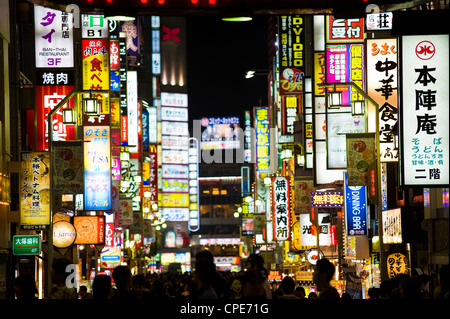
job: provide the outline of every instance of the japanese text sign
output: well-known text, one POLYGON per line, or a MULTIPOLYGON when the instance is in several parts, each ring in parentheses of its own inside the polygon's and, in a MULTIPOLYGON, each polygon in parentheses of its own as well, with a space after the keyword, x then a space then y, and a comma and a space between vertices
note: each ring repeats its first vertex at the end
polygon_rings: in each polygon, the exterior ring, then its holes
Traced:
POLYGON ((48 228, 50 221, 50 156, 48 152, 21 152, 21 158, 20 181, 20 212, 21 216, 20 220, 22 229, 44 229, 48 228))
POLYGON ((56 10, 36 5, 34 7, 35 33, 35 46, 36 68, 69 68, 74 67, 73 30, 72 13, 56 10))
POLYGON ((281 15, 280 20, 279 40, 280 42, 280 94, 284 95, 291 94, 302 94, 303 90, 304 62, 304 53, 305 33, 304 29, 305 27, 302 16, 298 15, 281 15))
POLYGON ((342 207, 344 202, 342 193, 338 192, 311 192, 311 207, 342 207))
POLYGON ((347 181, 347 173, 344 173, 344 185, 345 207, 345 218, 346 224, 347 236, 368 236, 367 213, 367 186, 348 186, 347 181))
POLYGON ((326 43, 345 43, 364 42, 364 18, 339 19, 335 19, 333 16, 329 15, 326 19, 326 43))
POLYGON ((256 170, 259 172, 265 172, 269 171, 270 165, 270 132, 269 111, 269 107, 254 107, 255 117, 255 122, 256 150, 256 170))
POLYGON ((398 74, 397 39, 368 39, 367 44, 367 92, 374 100, 378 104, 379 110, 379 127, 375 130, 378 130, 380 139, 380 162, 394 162, 398 161, 398 152, 394 142, 394 136, 391 131, 398 121, 398 104, 397 100, 398 92, 398 74))
POLYGON ((109 126, 84 126, 84 141, 88 141, 84 147, 84 159, 85 179, 84 183, 85 189, 85 210, 111 210, 111 161, 110 130, 109 126))
POLYGON ((272 200, 273 224, 273 239, 276 241, 280 241, 289 240, 290 236, 291 228, 290 213, 290 186, 289 179, 281 176, 277 176, 272 178, 272 192, 273 196, 272 200))
POLYGON ((41 239, 40 235, 17 235, 13 237, 13 255, 39 255, 41 251, 41 239))
POLYGON ((404 185, 449 185, 449 177, 449 95, 449 34, 445 35, 409 36, 402 37, 402 136, 402 153, 404 185))
POLYGON ((101 216, 74 216, 74 226, 76 230, 77 236, 74 244, 105 244, 105 215, 101 216))

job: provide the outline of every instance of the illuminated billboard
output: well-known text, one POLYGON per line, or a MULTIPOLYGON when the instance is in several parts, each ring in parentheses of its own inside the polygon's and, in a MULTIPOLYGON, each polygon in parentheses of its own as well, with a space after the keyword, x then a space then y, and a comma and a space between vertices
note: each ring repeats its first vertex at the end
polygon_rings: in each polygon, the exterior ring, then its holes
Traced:
POLYGON ((21 152, 20 180, 20 223, 22 229, 34 229, 39 230, 48 228, 50 224, 50 154, 47 152, 21 152))
POLYGON ((74 244, 105 244, 105 216, 74 216, 74 226, 76 230, 77 235, 74 244))
POLYGON ((254 110, 255 127, 256 147, 255 155, 256 159, 256 168, 257 172, 268 172, 270 169, 270 116, 269 107, 255 107, 254 110))
POLYGON ((291 213, 290 210, 291 207, 290 202, 290 185, 287 177, 276 176, 278 177, 272 177, 272 208, 273 234, 273 240, 278 241, 289 240, 291 227, 290 218, 291 213))
POLYGON ((214 118, 202 118, 200 122, 201 126, 201 136, 200 149, 213 149, 217 150, 224 149, 240 149, 240 141, 242 130, 239 125, 240 120, 239 117, 222 117, 214 118))
POLYGON ((450 181, 449 143, 449 34, 444 35, 402 36, 402 59, 402 99, 401 120, 402 134, 402 163, 404 185, 424 185, 428 187, 442 185, 448 185, 450 181))
POLYGON ((35 36, 35 48, 36 68, 70 68, 74 66, 73 31, 73 14, 63 11, 56 10, 36 5, 34 6, 35 36))
POLYGON ((84 148, 85 192, 85 210, 111 210, 111 156, 110 133, 110 126, 84 126, 84 141, 89 141, 84 144, 84 148))

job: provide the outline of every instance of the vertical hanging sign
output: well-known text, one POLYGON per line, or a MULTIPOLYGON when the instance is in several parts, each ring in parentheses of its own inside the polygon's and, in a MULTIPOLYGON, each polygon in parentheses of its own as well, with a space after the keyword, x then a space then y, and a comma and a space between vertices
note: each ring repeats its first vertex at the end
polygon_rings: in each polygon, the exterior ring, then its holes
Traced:
POLYGON ((64 11, 55 10, 36 5, 34 7, 35 33, 35 48, 36 68, 74 68, 73 30, 72 13, 68 13, 64 11))
POLYGON ((348 186, 347 178, 347 174, 348 173, 344 172, 344 185, 345 207, 345 218, 346 224, 347 236, 368 236, 367 211, 367 186, 348 186))
POLYGON ((111 163, 110 126, 84 126, 84 159, 85 179, 84 184, 85 210, 111 210, 111 163))
POLYGON ((280 28, 279 32, 280 44, 280 94, 283 95, 302 94, 303 90, 304 62, 304 33, 305 35, 303 17, 299 15, 282 15, 280 18, 280 28))
POLYGON ((391 131, 398 121, 398 104, 397 100, 398 92, 398 76, 397 39, 367 39, 367 92, 379 106, 379 127, 373 130, 369 127, 369 131, 376 131, 377 129, 380 139, 380 162, 394 162, 398 161, 398 151, 395 145, 395 138, 391 131))
POLYGON ((268 107, 255 107, 254 110, 255 126, 256 146, 256 150, 255 154, 256 158, 256 172, 268 172, 270 168, 270 130, 269 111, 268 107))
POLYGON ((449 106, 449 35, 402 36, 402 107, 402 145, 403 177, 405 185, 424 185, 433 186, 449 184, 449 106))
POLYGON ((280 176, 272 177, 272 192, 273 196, 272 201, 273 223, 273 239, 276 241, 280 241, 289 240, 290 236, 290 187, 288 178, 280 176))

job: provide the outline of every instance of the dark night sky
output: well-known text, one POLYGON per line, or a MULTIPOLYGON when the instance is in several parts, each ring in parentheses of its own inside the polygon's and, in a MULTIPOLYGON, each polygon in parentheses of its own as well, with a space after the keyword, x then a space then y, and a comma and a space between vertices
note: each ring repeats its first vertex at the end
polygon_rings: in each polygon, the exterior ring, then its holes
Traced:
POLYGON ((267 105, 267 76, 256 76, 250 79, 245 78, 246 71, 250 69, 267 69, 267 35, 266 16, 253 17, 251 22, 223 22, 218 16, 187 16, 188 42, 188 71, 189 115, 190 121, 204 117, 229 116, 238 116, 242 118, 245 110, 251 110, 254 105, 267 105))

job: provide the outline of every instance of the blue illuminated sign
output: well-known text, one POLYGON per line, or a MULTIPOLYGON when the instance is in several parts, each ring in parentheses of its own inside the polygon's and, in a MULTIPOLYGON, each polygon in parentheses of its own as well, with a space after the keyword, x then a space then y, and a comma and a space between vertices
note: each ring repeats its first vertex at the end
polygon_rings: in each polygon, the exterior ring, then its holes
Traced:
POLYGON ((345 171, 344 176, 344 181, 345 189, 344 193, 345 197, 345 218, 346 222, 347 236, 368 236, 367 217, 367 186, 348 186, 347 181, 347 174, 345 171))

